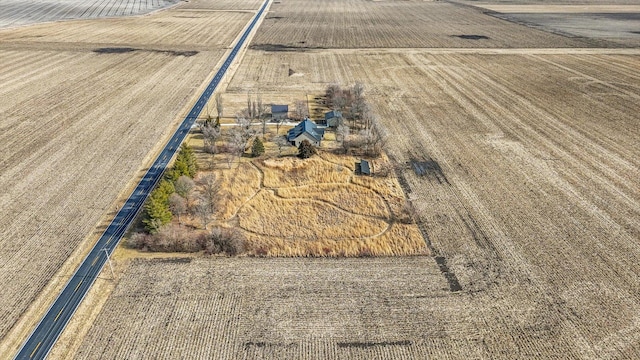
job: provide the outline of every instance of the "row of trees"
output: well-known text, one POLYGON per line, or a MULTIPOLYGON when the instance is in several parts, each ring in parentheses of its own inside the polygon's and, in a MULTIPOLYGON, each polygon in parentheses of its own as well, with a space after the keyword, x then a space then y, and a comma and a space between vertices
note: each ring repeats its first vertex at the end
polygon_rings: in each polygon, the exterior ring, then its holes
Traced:
POLYGON ((193 178, 196 174, 198 169, 196 159, 192 149, 188 145, 183 145, 180 150, 172 167, 165 174, 163 178, 155 189, 151 193, 144 206, 144 214, 143 223, 147 231, 151 233, 155 233, 164 225, 170 222, 173 216, 172 207, 179 217, 184 211, 179 211, 187 206, 187 199, 190 195, 195 185, 193 178))

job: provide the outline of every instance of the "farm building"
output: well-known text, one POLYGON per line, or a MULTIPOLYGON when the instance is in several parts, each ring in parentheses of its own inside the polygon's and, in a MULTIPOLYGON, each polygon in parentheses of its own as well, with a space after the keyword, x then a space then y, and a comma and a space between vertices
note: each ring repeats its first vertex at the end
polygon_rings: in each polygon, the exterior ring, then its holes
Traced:
POLYGON ((288 118, 288 105, 276 105, 272 104, 271 107, 272 120, 284 120, 288 118))
POLYGON ((333 110, 324 114, 324 122, 327 126, 332 127, 336 127, 340 125, 340 122, 342 118, 342 115, 340 111, 333 110))
POLYGON ((358 175, 366 175, 370 176, 372 172, 371 171, 371 167, 369 161, 365 160, 361 160, 360 163, 356 163, 355 169, 355 173, 358 175))
POLYGON ((303 140, 307 140, 315 146, 320 146, 320 144, 324 134, 324 129, 319 127, 309 119, 306 119, 287 132, 287 141, 292 145, 298 147, 303 140))

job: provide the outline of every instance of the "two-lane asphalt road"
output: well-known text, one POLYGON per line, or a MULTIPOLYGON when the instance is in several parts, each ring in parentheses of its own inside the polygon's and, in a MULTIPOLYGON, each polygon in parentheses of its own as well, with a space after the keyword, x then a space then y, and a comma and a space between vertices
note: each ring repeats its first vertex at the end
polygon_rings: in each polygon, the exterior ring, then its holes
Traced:
POLYGON ((172 158, 187 135, 189 131, 248 37, 254 27, 264 12, 270 1, 266 0, 247 27, 221 67, 217 72, 197 101, 134 190, 83 262, 69 280, 62 291, 17 353, 16 359, 45 359, 51 349, 99 274, 111 254, 119 242, 129 226, 141 209, 144 202, 150 192, 161 178, 168 163, 172 158))

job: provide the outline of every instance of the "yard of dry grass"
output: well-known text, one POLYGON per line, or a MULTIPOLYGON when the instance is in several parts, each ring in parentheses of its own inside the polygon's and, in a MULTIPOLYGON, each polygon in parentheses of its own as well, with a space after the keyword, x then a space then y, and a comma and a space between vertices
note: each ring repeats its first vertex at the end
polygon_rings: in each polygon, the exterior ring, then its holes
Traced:
MULTIPOLYGON (((211 174, 217 179, 219 190, 216 213, 212 216, 214 226, 240 229, 246 240, 246 253, 250 255, 271 256, 360 256, 423 255, 429 253, 424 240, 416 225, 411 223, 411 216, 406 209, 406 200, 399 184, 391 172, 384 176, 366 177, 354 175, 355 162, 360 160, 352 156, 333 154, 332 150, 336 146, 326 139, 319 155, 306 159, 296 158, 296 148, 288 147, 280 154, 273 142, 265 141, 267 153, 259 158, 241 157, 232 159, 231 163, 226 161, 229 154, 222 153, 213 155, 204 153, 200 136, 196 134, 190 138, 190 144, 195 149, 201 169, 198 178, 211 174)), ((182 221, 194 227, 194 234, 200 232, 203 227, 197 217, 183 216, 182 221)), ((266 139, 274 139, 274 126, 270 125, 266 139)), ((383 157, 375 161, 380 164, 388 163, 388 159, 383 157)), ((223 137, 229 128, 223 129, 223 137)))

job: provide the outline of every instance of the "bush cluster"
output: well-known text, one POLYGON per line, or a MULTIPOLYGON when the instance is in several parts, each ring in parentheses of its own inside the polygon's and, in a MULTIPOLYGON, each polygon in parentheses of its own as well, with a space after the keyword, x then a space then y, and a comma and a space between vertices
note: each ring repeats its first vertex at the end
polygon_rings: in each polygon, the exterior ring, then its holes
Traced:
POLYGON ((218 228, 214 228, 208 233, 199 233, 193 232, 184 227, 173 225, 167 225, 161 227, 158 231, 152 234, 148 233, 136 233, 129 237, 126 244, 128 247, 153 252, 196 252, 203 251, 207 254, 225 254, 229 256, 234 256, 245 252, 246 248, 246 240, 243 234, 238 229, 218 228))

